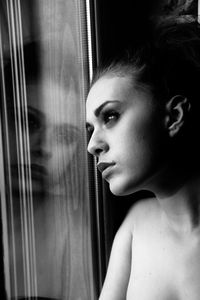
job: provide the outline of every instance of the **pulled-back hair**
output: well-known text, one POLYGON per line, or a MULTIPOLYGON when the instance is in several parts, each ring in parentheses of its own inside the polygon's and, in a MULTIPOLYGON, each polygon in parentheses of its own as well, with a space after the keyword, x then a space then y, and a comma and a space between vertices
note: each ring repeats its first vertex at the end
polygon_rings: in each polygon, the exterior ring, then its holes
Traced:
POLYGON ((135 49, 134 43, 127 49, 108 63, 100 65, 94 75, 91 85, 92 85, 101 77, 105 75, 126 76, 128 75, 132 77, 137 88, 146 87, 150 89, 155 97, 159 101, 166 101, 176 95, 182 95, 189 98, 191 102, 195 102, 197 105, 200 100, 198 96, 199 91, 200 73, 200 24, 195 20, 182 19, 181 20, 177 19, 168 19, 154 29, 149 37, 142 46, 135 49))

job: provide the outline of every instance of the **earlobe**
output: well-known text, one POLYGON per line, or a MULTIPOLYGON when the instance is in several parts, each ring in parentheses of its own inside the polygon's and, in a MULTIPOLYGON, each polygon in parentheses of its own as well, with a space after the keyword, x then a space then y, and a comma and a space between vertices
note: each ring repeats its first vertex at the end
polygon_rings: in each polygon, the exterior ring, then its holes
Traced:
POLYGON ((186 120, 186 118, 190 110, 191 106, 190 101, 189 103, 188 98, 181 95, 177 95, 173 97, 167 102, 166 109, 167 109, 166 122, 166 123, 169 134, 171 137, 175 136, 180 131, 186 120))

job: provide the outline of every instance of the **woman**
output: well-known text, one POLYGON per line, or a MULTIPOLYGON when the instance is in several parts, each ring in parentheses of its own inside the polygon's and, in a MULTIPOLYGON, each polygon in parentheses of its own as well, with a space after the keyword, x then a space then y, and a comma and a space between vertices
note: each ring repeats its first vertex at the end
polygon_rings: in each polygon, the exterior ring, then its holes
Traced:
POLYGON ((111 192, 116 195, 128 195, 140 190, 147 190, 155 193, 155 198, 147 199, 136 203, 130 210, 115 236, 105 282, 100 296, 101 300, 135 299, 144 300, 195 300, 199 299, 200 289, 200 215, 199 211, 200 195, 200 173, 198 137, 199 121, 199 105, 200 45, 200 27, 197 22, 174 22, 168 21, 157 29, 144 47, 135 53, 130 49, 107 66, 103 66, 95 75, 87 100, 87 127, 91 135, 88 146, 88 151, 98 158, 97 168, 102 172, 102 176, 109 184, 111 192))
MULTIPOLYGON (((77 246, 77 239, 80 240, 79 230, 82 230, 82 212, 80 208, 78 189, 82 184, 79 178, 80 171, 74 162, 81 154, 78 144, 81 134, 76 120, 78 92, 73 68, 70 73, 70 77, 65 76, 65 83, 61 78, 57 79, 53 70, 46 68, 46 73, 41 70, 39 45, 35 42, 24 45, 24 61, 26 74, 26 105, 21 97, 17 103, 13 91, 15 86, 11 71, 12 61, 8 60, 5 70, 8 127, 7 134, 9 138, 9 161, 5 161, 6 167, 11 169, 11 181, 7 188, 8 215, 7 220, 8 224, 15 224, 8 226, 8 236, 9 244, 8 255, 10 266, 10 287, 7 291, 13 299, 34 299, 60 299, 67 295, 77 295, 86 290, 83 283, 79 284, 79 290, 71 282, 82 275, 80 260, 75 263, 70 260, 70 255, 77 246), (28 138, 29 150, 20 153, 21 148, 19 146, 20 136, 24 146, 28 138), (21 117, 21 130, 17 122, 19 111, 27 115, 27 122, 21 117), (27 172, 30 172, 31 180, 28 180, 27 172), (30 280, 31 276, 36 278, 34 283, 30 280), (19 172, 24 170, 24 176, 19 172), (25 159, 29 155, 31 159, 25 159)), ((82 250, 79 246, 76 253, 82 250)))

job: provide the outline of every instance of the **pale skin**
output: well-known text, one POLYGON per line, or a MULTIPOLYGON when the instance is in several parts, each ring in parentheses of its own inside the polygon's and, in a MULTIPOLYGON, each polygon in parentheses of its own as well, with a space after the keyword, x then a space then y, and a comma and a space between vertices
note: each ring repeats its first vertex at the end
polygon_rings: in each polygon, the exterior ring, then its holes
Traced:
POLYGON ((132 84, 129 76, 119 77, 112 75, 105 75, 92 86, 87 99, 87 125, 91 135, 87 150, 97 157, 99 162, 112 163, 108 170, 102 172, 102 176, 109 184, 111 192, 116 195, 126 195, 142 189, 150 190, 155 194, 156 198, 140 201, 131 208, 115 237, 111 253, 107 274, 99 300, 157 300, 198 300, 200 293, 200 227, 199 223, 200 179, 200 173, 197 165, 194 172, 192 157, 187 157, 184 162, 174 147, 174 142, 181 131, 187 115, 190 111, 191 106, 188 99, 181 95, 176 95, 160 107, 148 90, 141 90, 132 84))

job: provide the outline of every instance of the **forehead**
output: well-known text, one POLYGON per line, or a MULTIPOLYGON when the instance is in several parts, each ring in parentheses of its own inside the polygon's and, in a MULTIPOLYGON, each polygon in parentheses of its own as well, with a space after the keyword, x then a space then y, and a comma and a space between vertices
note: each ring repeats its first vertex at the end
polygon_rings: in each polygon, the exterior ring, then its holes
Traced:
POLYGON ((64 122, 75 123, 77 114, 78 114, 77 99, 78 98, 75 92, 75 88, 73 83, 73 79, 67 90, 64 86, 50 80, 45 80, 42 82, 29 82, 27 86, 27 98, 28 106, 33 108, 41 112, 45 118, 50 121, 57 122, 64 122))
POLYGON ((129 79, 131 78, 127 76, 125 77, 113 77, 105 76, 101 78, 92 86, 92 87, 89 92, 87 99, 86 105, 87 115, 91 113, 99 106, 104 102, 106 101, 113 100, 120 100, 122 101, 128 98, 129 94, 134 92, 134 84, 133 79, 129 79))

